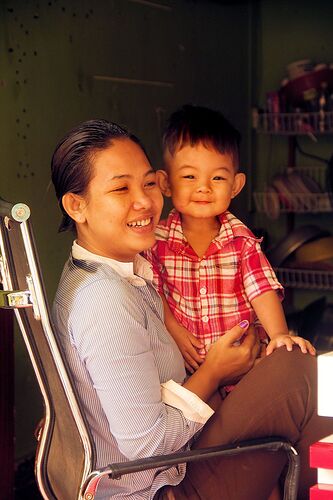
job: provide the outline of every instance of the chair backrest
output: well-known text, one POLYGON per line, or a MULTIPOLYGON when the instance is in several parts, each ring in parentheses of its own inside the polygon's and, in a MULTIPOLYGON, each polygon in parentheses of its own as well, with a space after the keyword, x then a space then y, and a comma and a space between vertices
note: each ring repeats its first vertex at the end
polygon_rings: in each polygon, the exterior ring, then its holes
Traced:
POLYGON ((95 452, 92 439, 74 387, 70 379, 68 369, 51 320, 30 221, 19 222, 5 215, 9 211, 1 208, 1 198, 0 201, 0 280, 3 284, 3 289, 14 293, 2 295, 2 306, 14 308, 17 320, 27 348, 43 398, 45 411, 36 455, 35 472, 38 485, 44 499, 73 500, 81 498, 81 488, 87 476, 95 468, 95 452))

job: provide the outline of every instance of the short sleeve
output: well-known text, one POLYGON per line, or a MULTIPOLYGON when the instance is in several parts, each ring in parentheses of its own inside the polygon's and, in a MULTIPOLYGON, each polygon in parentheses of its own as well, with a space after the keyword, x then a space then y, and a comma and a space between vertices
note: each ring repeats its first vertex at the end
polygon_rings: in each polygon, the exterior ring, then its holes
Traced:
POLYGON ((281 301, 283 300, 284 294, 282 286, 278 280, 274 271, 267 258, 261 250, 260 243, 256 240, 247 240, 241 260, 241 268, 244 286, 247 297, 250 302, 255 298, 268 291, 275 289, 281 301))

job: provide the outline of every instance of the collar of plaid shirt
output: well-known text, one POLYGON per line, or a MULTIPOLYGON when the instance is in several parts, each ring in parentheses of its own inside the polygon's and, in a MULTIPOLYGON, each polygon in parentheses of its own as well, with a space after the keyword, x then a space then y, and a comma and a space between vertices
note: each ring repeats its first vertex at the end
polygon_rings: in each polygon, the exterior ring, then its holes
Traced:
MULTIPOLYGON (((206 253, 207 257, 218 251, 225 245, 235 238, 240 237, 245 237, 256 241, 261 242, 263 238, 256 238, 250 230, 238 219, 228 211, 227 211, 219 216, 221 227, 218 235, 211 243, 206 253)), ((161 231, 163 231, 162 226, 169 228, 168 241, 168 245, 171 250, 177 254, 186 254, 191 257, 196 256, 195 253, 188 243, 183 232, 180 213, 173 209, 166 220, 160 223, 161 231)))

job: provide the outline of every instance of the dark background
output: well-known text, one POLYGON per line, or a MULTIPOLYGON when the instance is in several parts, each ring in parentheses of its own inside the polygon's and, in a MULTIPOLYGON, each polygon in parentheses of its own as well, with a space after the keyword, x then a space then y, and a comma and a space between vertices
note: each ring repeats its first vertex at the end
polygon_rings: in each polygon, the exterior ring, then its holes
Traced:
MULTIPOLYGON (((285 224, 283 219, 272 223, 254 213, 250 195, 255 186, 264 185, 273 168, 287 163, 287 142, 281 138, 255 137, 251 127, 253 105, 264 105, 266 91, 277 89, 286 74, 286 65, 293 61, 308 58, 316 62, 333 62, 332 24, 333 16, 333 1, 285 1, 133 0, 41 0, 37 1, 1 0, 0 5, 0 196, 8 200, 25 202, 30 206, 46 286, 51 301, 71 242, 71 236, 56 234, 60 216, 50 182, 50 157, 57 142, 68 129, 86 119, 105 118, 127 126, 142 139, 156 168, 161 166, 160 133, 166 118, 176 108, 187 101, 220 109, 240 130, 243 136, 241 159, 243 169, 248 175, 248 186, 234 204, 233 211, 252 227, 267 227, 272 241, 284 234, 285 224)), ((15 451, 17 465, 34 454, 35 444, 33 432, 42 412, 41 397, 19 332, 15 336, 15 451)), ((321 155, 328 156, 333 151, 331 137, 320 138, 321 155)), ((297 299, 299 306, 309 303, 314 297, 310 292, 302 292, 297 299)), ((303 144, 310 151, 318 147, 305 137, 303 144)), ((327 215, 320 222, 329 226, 330 221, 327 215)))

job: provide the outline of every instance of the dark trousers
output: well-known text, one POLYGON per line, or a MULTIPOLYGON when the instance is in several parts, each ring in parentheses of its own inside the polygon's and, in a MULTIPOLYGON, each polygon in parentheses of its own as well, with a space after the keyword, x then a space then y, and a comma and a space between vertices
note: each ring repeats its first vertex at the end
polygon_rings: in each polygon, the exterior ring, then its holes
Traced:
MULTIPOLYGON (((317 363, 314 357, 304 354, 297 348, 288 353, 285 348, 279 348, 264 359, 244 377, 222 403, 216 412, 207 423, 195 444, 196 448, 232 443, 242 440, 260 437, 279 436, 288 440, 294 445, 301 457, 301 469, 299 499, 309 499, 309 487, 317 482, 315 469, 309 469, 309 446, 321 438, 333 433, 333 418, 318 417, 316 410, 317 404, 317 363)), ((253 452, 238 456, 212 459, 188 464, 185 478, 177 487, 162 489, 161 498, 170 498, 170 494, 177 500, 267 500, 272 490, 279 480, 287 461, 285 452, 253 452)))

